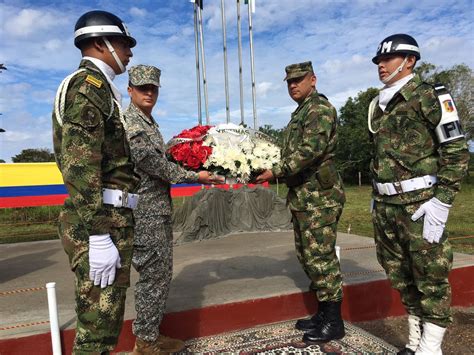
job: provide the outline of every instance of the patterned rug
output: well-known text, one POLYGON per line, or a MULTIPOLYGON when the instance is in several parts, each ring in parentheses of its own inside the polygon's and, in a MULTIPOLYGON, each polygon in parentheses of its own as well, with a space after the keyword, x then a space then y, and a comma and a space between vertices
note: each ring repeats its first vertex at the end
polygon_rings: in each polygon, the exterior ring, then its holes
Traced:
POLYGON ((258 354, 368 354, 393 354, 397 352, 397 349, 382 340, 345 321, 346 336, 340 340, 318 345, 306 345, 302 340, 303 332, 299 331, 294 328, 295 320, 279 323, 271 324, 249 329, 221 334, 214 336, 193 339, 186 342, 186 350, 181 354, 192 353, 214 354, 219 353, 258 354))

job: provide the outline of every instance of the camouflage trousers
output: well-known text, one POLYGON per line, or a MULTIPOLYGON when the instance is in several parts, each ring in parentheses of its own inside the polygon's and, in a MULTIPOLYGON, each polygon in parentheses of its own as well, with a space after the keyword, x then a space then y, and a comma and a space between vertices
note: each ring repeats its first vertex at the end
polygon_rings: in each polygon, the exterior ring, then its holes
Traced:
POLYGON ((125 305, 126 291, 130 283, 130 270, 132 257, 133 239, 133 227, 111 228, 110 235, 120 254, 122 268, 117 270, 116 278, 113 284, 103 289, 99 286, 94 286, 89 277, 89 259, 88 255, 89 247, 88 239, 89 235, 76 214, 68 212, 61 212, 59 219, 59 234, 64 248, 69 258, 71 268, 75 274, 75 292, 77 321, 75 338, 73 348, 73 354, 97 354, 110 351, 115 348, 122 327, 125 305))
POLYGON ((445 230, 440 242, 431 244, 425 241, 422 236, 423 224, 423 217, 414 223, 411 219, 412 215, 424 201, 405 205, 398 205, 376 202, 372 214, 375 236, 377 259, 385 271, 393 287, 399 291, 403 303, 408 313, 419 317, 423 320, 444 327, 452 322, 450 307, 451 299, 451 290, 448 278, 449 273, 452 267, 453 255, 445 230))
POLYGON ((315 293, 318 300, 322 302, 337 302, 342 300, 343 293, 342 288, 342 277, 340 269, 340 264, 335 252, 335 246, 337 234, 337 224, 342 211, 342 205, 334 208, 325 208, 314 211, 292 211, 296 252, 298 259, 302 266, 304 271, 311 281, 310 288, 315 293), (329 221, 333 223, 327 224, 323 221, 329 221))
POLYGON ((160 216, 146 217, 142 218, 135 215, 136 224, 135 228, 133 265, 139 274, 139 279, 135 286, 135 307, 137 314, 135 321, 133 323, 133 333, 138 337, 146 341, 155 341, 159 336, 159 327, 164 314, 172 277, 173 245, 172 224, 170 216, 160 216))

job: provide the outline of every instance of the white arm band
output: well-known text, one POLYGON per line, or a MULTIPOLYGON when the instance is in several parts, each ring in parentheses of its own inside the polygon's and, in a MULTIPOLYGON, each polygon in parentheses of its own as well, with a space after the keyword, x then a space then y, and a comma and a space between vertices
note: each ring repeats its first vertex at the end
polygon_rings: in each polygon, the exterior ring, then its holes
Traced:
MULTIPOLYGON (((449 93, 444 93, 437 96, 440 103, 442 113, 440 122, 436 128, 436 134, 438 138, 439 143, 442 144, 464 137, 464 133, 461 126, 457 110, 455 106, 454 101, 449 93)), ((437 87, 436 89, 441 91, 445 87, 437 87)))

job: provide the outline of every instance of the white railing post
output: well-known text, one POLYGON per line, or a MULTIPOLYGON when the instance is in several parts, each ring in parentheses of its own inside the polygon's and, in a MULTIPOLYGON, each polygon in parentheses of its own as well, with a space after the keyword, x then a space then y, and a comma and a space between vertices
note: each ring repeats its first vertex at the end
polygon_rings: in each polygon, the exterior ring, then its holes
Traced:
POLYGON ((57 309, 56 292, 55 288, 56 282, 51 282, 46 284, 47 292, 48 304, 50 324, 52 345, 52 349, 53 355, 61 355, 62 353, 61 348, 61 344, 59 326, 58 316, 57 309))

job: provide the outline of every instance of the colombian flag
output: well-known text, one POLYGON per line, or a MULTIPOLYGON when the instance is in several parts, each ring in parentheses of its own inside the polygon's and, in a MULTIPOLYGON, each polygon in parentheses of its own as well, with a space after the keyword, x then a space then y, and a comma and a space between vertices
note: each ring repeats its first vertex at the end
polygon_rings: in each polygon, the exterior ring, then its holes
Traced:
MULTIPOLYGON (((55 163, 4 163, 0 164, 0 208, 30 207, 37 206, 43 206, 62 205, 68 194, 60 172, 55 163)), ((178 197, 191 196, 203 188, 209 188, 212 186, 204 186, 198 183, 191 183, 189 184, 173 184, 171 187, 171 197, 178 197)), ((228 184, 214 186, 219 188, 230 189, 228 184)), ((242 187, 242 184, 236 184, 231 187, 235 189, 242 187)), ((268 182, 263 185, 268 188, 268 182)), ((248 184, 249 188, 255 185, 248 184)))

